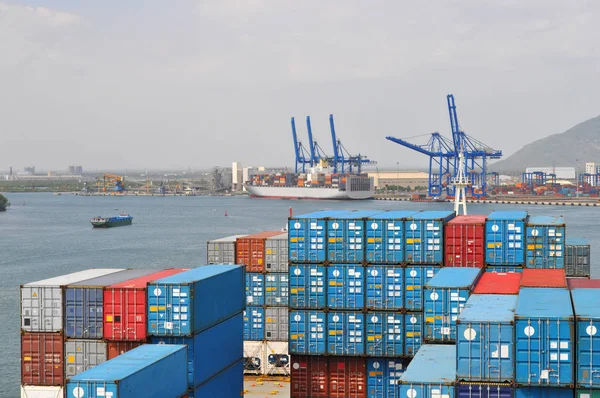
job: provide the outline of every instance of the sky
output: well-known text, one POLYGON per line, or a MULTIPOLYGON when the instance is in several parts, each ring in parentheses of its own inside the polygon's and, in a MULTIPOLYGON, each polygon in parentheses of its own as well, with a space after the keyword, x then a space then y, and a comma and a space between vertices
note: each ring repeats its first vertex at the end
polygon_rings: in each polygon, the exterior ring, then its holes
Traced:
POLYGON ((446 94, 454 93, 461 130, 508 155, 536 139, 561 132, 600 113, 600 27, 600 2, 589 0, 433 0, 425 2, 396 0, 201 0, 90 1, 84 0, 0 1, 0 170, 35 165, 37 169, 62 170, 75 163, 88 170, 204 168, 240 162, 245 166, 292 166, 295 160, 289 117, 295 117, 300 141, 307 145, 305 117, 310 114, 315 138, 326 152, 333 152, 327 117, 334 114, 338 136, 350 153, 366 155, 381 168, 421 169, 427 166, 428 158, 384 139, 388 135, 423 144, 435 130, 450 138, 446 94))

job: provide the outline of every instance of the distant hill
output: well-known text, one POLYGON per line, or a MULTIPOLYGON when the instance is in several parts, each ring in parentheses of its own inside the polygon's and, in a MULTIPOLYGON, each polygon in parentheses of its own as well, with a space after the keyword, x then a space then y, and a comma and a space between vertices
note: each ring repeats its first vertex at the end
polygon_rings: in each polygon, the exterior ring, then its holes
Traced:
POLYGON ((581 123, 562 133, 549 136, 526 145, 514 154, 489 166, 490 171, 495 171, 501 173, 522 173, 526 167, 561 166, 567 166, 576 167, 576 158, 580 172, 583 168, 583 163, 587 161, 600 161, 600 115, 581 123))
POLYGON ((8 206, 9 206, 9 202, 8 201, 4 196, 0 194, 0 211, 5 211, 8 206))

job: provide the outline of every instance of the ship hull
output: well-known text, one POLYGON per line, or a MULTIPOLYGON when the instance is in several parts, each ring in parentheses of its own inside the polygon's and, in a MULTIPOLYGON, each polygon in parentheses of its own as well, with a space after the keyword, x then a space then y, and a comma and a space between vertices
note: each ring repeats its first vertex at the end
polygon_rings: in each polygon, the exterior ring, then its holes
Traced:
POLYGON ((132 218, 122 218, 118 219, 107 219, 100 221, 91 221, 93 228, 106 228, 124 226, 133 224, 132 223, 132 218))
POLYGON ((245 186, 251 197, 262 198, 308 200, 362 200, 371 199, 375 193, 371 191, 343 191, 336 188, 314 187, 286 187, 252 186, 245 186))

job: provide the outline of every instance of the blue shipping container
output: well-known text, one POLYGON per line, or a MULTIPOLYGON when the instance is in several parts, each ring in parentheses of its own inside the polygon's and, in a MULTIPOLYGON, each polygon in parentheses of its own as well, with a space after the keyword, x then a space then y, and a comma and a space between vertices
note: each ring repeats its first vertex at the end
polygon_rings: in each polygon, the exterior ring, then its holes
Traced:
POLYGON ((576 329, 575 333, 576 339, 576 386, 582 388, 600 388, 600 335, 598 332, 600 328, 600 307, 597 300, 600 296, 600 289, 591 288, 573 289, 571 292, 576 320, 576 329))
POLYGON ((363 356, 365 353, 365 322, 364 313, 352 311, 337 311, 327 313, 327 339, 328 343, 327 350, 328 355, 349 356, 363 356))
POLYGON ((515 389, 515 398, 573 398, 573 389, 550 387, 519 387, 515 389))
POLYGON ((400 398, 398 388, 398 383, 405 369, 405 364, 406 360, 387 358, 367 358, 367 398, 400 398))
POLYGON ((440 269, 440 266, 426 265, 417 265, 413 266, 407 266, 404 271, 404 299, 405 303, 404 306, 407 311, 413 311, 422 312, 424 309, 423 291, 426 283, 430 281, 440 269))
POLYGON ((327 243, 328 261, 335 263, 356 263, 365 261, 365 218, 369 217, 381 211, 350 211, 331 218, 327 220, 327 243))
POLYGON ((326 342, 326 313, 322 311, 307 311, 301 310, 299 311, 291 311, 289 315, 289 329, 290 333, 289 344, 289 350, 290 354, 307 355, 319 355, 327 353, 326 342))
POLYGON ((188 352, 187 356, 188 364, 188 388, 194 388, 205 382, 226 368, 239 361, 243 358, 242 314, 239 314, 191 337, 166 337, 152 336, 149 342, 153 344, 167 344, 186 345, 188 352))
POLYGON ((64 330, 65 336, 69 338, 90 339, 102 339, 103 335, 103 324, 104 320, 103 311, 103 291, 104 287, 114 284, 137 278, 160 271, 159 269, 129 269, 71 284, 64 289, 64 303, 65 309, 64 330))
POLYGON ((572 385, 574 381, 573 373, 575 364, 573 343, 575 324, 570 295, 568 289, 550 288, 522 288, 519 293, 517 308, 515 312, 516 344, 516 381, 519 385, 538 386, 551 386, 555 387, 572 385))
POLYGON ((160 336, 191 336, 214 325, 219 322, 243 311, 245 307, 245 267, 237 265, 207 265, 154 281, 148 284, 148 334, 160 336))
POLYGON ((514 398, 514 388, 509 385, 493 384, 475 383, 471 384, 467 383, 460 383, 455 386, 455 394, 456 398, 514 398))
POLYGON ((456 321, 481 274, 481 269, 477 268, 463 268, 447 267, 440 270, 430 281, 426 283, 424 292, 425 304, 425 329, 423 339, 426 342, 452 342, 456 341, 456 321))
POLYGON ((404 286, 403 282, 404 276, 404 268, 399 266, 383 265, 366 266, 366 308, 380 310, 401 310, 404 306, 404 286))
POLYGON ((226 369, 194 390, 187 393, 187 398, 223 397, 236 397, 243 396, 243 361, 239 361, 226 369))
POLYGON ((404 319, 404 356, 414 356, 422 345, 423 341, 422 342, 424 323, 423 312, 415 312, 411 313, 406 313, 404 319))
POLYGON ((366 354, 369 356, 389 357, 391 358, 404 356, 404 349, 403 345, 404 341, 404 315, 397 312, 366 312, 366 337, 367 341, 366 348, 366 354))
POLYGON ((293 263, 321 263, 325 261, 327 257, 326 246, 326 219, 346 212, 347 211, 320 211, 290 218, 288 222, 288 240, 289 260, 293 263))
POLYGON ((265 306, 288 306, 289 286, 288 280, 289 276, 288 273, 269 273, 265 275, 265 306))
POLYGON ((523 271, 523 267, 521 266, 508 265, 504 266, 486 266, 485 268, 485 272, 489 272, 508 273, 522 273, 523 271))
POLYGON ((243 339, 250 341, 260 341, 265 339, 265 309, 261 307, 247 307, 243 312, 243 339))
POLYGON ((526 267, 531 268, 565 268, 565 235, 566 225, 563 217, 553 216, 533 216, 529 218, 526 228, 526 242, 527 246, 526 259, 526 267))
POLYGON ((304 309, 325 309, 327 305, 326 300, 326 268, 321 265, 308 264, 306 265, 290 265, 289 272, 289 302, 291 308, 304 309))
POLYGON ((407 220, 404 224, 405 259, 408 264, 442 264, 443 260, 443 253, 444 241, 443 232, 445 223, 455 217, 455 213, 451 211, 426 211, 413 214, 407 220))
POLYGON ((456 377, 456 350, 454 345, 423 345, 400 378, 400 392, 399 397, 411 397, 415 398, 424 397, 435 397, 454 398, 454 385, 456 377))
POLYGON ((147 344, 133 349, 95 367, 70 378, 66 386, 66 398, 73 398, 130 398, 149 397, 180 398, 187 392, 187 373, 183 371, 187 366, 187 351, 185 346, 179 345, 155 345, 147 344))
POLYGON ((526 211, 494 211, 487 217, 486 226, 486 264, 493 265, 523 265, 525 262, 525 225, 528 215, 526 211))
POLYGON ((461 381, 506 383, 514 381, 514 313, 517 304, 518 296, 514 295, 498 295, 476 294, 470 296, 457 321, 457 380, 461 381))
POLYGON ((364 288, 365 278, 365 267, 355 264, 332 264, 327 267, 328 285, 327 290, 328 308, 335 309, 348 309, 352 310, 364 308, 365 304, 364 302, 365 294, 364 288))
POLYGON ((400 264, 404 262, 404 220, 414 214, 414 211, 388 211, 373 215, 366 220, 366 261, 370 263, 391 264, 400 264))
POLYGON ((254 273, 246 273, 246 306, 261 306, 265 305, 265 278, 264 274, 254 273))

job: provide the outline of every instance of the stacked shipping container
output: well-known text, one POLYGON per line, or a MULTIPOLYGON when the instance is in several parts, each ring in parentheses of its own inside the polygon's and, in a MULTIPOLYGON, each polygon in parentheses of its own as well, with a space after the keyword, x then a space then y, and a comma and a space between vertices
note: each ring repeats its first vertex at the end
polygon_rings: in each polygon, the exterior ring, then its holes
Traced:
POLYGON ((590 245, 585 239, 581 238, 568 237, 565 242, 565 269, 567 277, 573 277, 588 278, 591 276, 590 261, 590 245))

